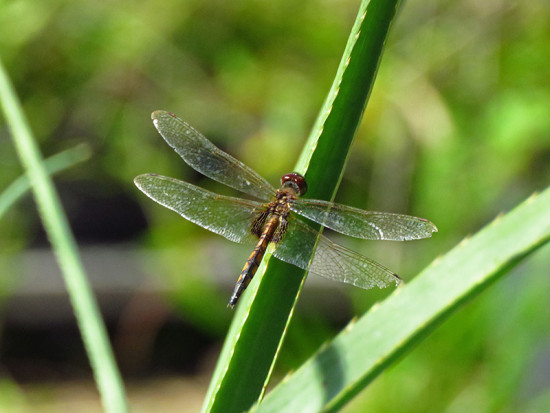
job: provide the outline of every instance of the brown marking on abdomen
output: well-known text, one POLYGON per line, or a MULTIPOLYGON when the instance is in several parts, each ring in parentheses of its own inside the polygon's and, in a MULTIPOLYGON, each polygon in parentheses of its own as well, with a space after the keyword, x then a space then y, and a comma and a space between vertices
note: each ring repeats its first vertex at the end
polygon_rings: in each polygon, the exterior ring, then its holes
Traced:
POLYGON ((235 286, 234 291, 229 301, 228 306, 232 308, 236 305, 241 295, 247 287, 254 276, 264 256, 269 243, 271 242, 279 224, 280 217, 276 215, 272 215, 266 222, 258 242, 243 268, 235 286))

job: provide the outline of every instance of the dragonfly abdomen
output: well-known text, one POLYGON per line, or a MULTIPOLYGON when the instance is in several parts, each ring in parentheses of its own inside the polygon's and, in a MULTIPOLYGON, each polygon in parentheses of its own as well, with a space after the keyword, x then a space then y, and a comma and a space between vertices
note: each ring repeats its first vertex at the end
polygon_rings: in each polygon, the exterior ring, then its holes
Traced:
POLYGON ((228 305, 231 308, 236 305, 241 295, 247 287, 254 276, 265 254, 267 248, 269 244, 273 239, 280 222, 280 217, 277 215, 272 215, 265 224, 257 244, 244 266, 238 279, 228 305))

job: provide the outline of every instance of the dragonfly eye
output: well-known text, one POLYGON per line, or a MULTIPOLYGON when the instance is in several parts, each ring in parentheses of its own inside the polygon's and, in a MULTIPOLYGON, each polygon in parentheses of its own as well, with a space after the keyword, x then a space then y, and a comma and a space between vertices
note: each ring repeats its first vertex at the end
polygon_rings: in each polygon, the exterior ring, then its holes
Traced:
POLYGON ((304 195, 307 191, 307 184, 304 177, 297 173, 290 173, 284 175, 281 179, 281 183, 282 187, 290 187, 300 196, 304 195))

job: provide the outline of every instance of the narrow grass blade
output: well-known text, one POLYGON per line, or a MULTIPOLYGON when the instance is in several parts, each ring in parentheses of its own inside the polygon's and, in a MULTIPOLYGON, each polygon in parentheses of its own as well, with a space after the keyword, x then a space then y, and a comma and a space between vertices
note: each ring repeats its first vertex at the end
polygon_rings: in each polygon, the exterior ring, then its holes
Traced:
MULTIPOLYGON (((257 274, 240 302, 213 376, 203 408, 203 412, 241 412, 248 409, 263 396, 266 387, 297 299, 305 278, 304 271, 275 259, 270 260, 267 254, 257 274)), ((331 200, 341 177, 349 150, 373 84, 385 41, 399 2, 387 0, 362 1, 357 19, 352 30, 333 85, 295 171, 305 173, 309 188, 308 197, 331 200)))
MULTIPOLYGON (((86 144, 81 144, 52 156, 43 162, 49 175, 53 175, 89 158, 90 156, 90 149, 86 144)), ((6 211, 31 189, 31 185, 27 176, 23 175, 12 182, 0 195, 0 220, 6 211)))
POLYGON ((275 388, 254 411, 260 413, 288 411, 305 412, 336 411, 369 383, 382 371, 464 303, 471 299, 550 239, 550 188, 541 194, 532 197, 505 216, 498 218, 470 239, 465 240, 444 256, 437 260, 417 277, 347 328, 296 371, 275 388))
POLYGON ((13 138, 14 143, 31 184, 36 202, 45 228, 60 265, 83 339, 95 376, 97 385, 100 392, 105 410, 109 412, 127 412, 125 393, 99 309, 87 279, 79 256, 77 247, 53 184, 47 172, 36 144, 4 67, 0 61, 0 101, 13 138))

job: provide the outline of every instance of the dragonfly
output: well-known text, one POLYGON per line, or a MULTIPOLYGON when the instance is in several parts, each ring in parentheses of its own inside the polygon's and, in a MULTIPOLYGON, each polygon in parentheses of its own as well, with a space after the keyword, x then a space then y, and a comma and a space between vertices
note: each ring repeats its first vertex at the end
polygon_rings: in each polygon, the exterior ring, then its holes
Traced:
POLYGON ((377 262, 333 242, 306 223, 300 216, 345 235, 368 240, 392 240, 401 241, 429 238, 438 228, 427 219, 394 213, 369 211, 322 200, 302 198, 307 190, 307 184, 303 176, 297 173, 287 173, 281 179, 281 187, 277 189, 249 167, 217 147, 194 128, 170 112, 156 110, 152 115, 153 124, 164 139, 181 157, 190 166, 202 174, 225 185, 261 200, 257 201, 220 195, 180 180, 151 173, 137 176, 134 180, 137 187, 154 201, 174 211, 186 219, 234 242, 255 246, 240 274, 228 304, 230 308, 234 307, 254 276, 270 244, 275 245, 272 254, 278 259, 320 276, 366 289, 376 287, 383 288, 393 283, 397 285, 402 281, 399 276, 377 262))

